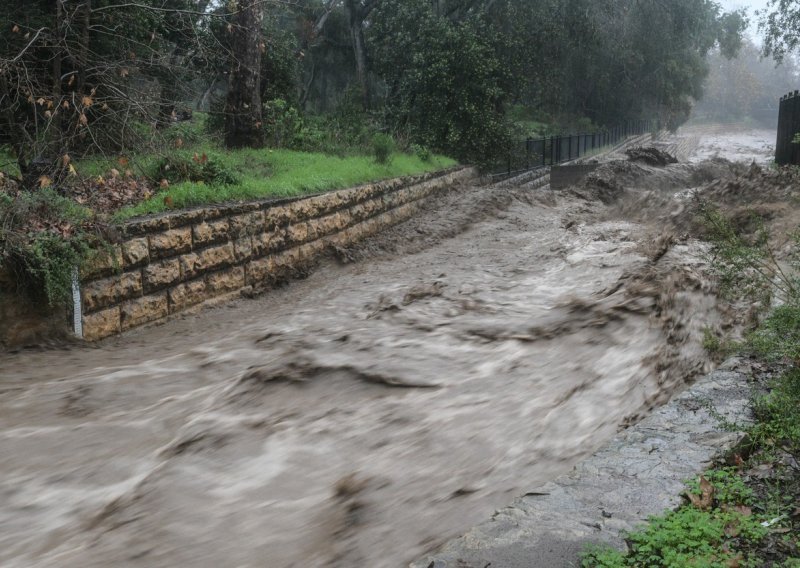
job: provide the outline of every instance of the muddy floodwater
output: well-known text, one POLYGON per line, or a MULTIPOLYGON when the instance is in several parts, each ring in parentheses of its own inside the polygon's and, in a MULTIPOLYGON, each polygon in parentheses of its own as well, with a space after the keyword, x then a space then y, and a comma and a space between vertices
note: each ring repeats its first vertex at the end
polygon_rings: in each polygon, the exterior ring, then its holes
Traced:
MULTIPOLYGON (((713 290, 704 275, 703 248, 697 241, 667 239, 651 219, 646 224, 585 195, 514 187, 462 187, 438 199, 421 216, 349 252, 350 263, 326 261, 308 279, 261 296, 90 346, 0 355, 0 564, 5 567, 401 567, 470 527, 529 489, 565 472, 627 424, 640 418, 711 366, 700 347, 701 328, 719 318, 713 290)), ((705 135, 696 151, 704 158, 736 148, 732 158, 767 159, 766 133, 705 135)), ((687 188, 658 186, 668 197, 687 188)))

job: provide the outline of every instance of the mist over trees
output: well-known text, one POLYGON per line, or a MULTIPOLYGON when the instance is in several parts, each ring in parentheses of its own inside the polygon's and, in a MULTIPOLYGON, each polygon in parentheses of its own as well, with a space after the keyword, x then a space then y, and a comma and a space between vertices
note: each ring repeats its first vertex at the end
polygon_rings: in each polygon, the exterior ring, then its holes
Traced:
POLYGON ((726 58, 718 51, 713 51, 709 56, 710 73, 706 83, 704 97, 695 107, 693 117, 704 121, 730 121, 751 120, 772 127, 777 121, 778 104, 780 97, 797 88, 800 77, 800 71, 794 58, 787 55, 780 64, 773 58, 763 56, 762 49, 749 40, 745 40, 736 58, 726 58))
POLYGON ((521 133, 511 110, 552 127, 603 127, 641 118, 657 118, 674 127, 688 119, 693 99, 700 99, 709 68, 707 54, 736 55, 746 21, 739 12, 725 13, 711 0, 545 0, 534 2, 527 0, 215 0, 4 0, 0 10, 0 142, 14 153, 23 174, 37 175, 42 168, 56 177, 65 173, 73 156, 130 151, 157 144, 172 125, 198 111, 211 112, 208 122, 228 147, 276 145, 333 152, 332 143, 355 144, 377 130, 390 133, 403 144, 415 143, 470 162, 489 159, 521 133))

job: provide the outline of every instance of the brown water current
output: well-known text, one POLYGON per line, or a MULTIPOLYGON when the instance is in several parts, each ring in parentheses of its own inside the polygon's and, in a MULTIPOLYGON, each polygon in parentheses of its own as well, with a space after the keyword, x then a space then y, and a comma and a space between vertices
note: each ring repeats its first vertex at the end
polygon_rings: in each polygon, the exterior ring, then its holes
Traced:
POLYGON ((599 201, 564 193, 475 185, 443 195, 423 215, 344 255, 356 263, 327 262, 306 280, 273 292, 88 347, 0 355, 0 565, 7 567, 400 567, 482 520, 520 494, 563 473, 610 438, 624 424, 636 420, 709 368, 699 340, 703 326, 719 318, 712 286, 705 279, 701 244, 661 234, 661 227, 622 217, 599 201))

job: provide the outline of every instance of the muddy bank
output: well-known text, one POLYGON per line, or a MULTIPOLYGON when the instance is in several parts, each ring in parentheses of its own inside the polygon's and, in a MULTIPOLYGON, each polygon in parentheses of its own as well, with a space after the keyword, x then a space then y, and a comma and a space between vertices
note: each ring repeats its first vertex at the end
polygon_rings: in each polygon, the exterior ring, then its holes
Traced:
MULTIPOLYGON (((616 434, 621 425, 634 423, 711 367, 698 342, 704 325, 718 317, 713 287, 705 279, 701 245, 687 238, 652 239, 653 230, 635 218, 626 219, 592 192, 560 194, 472 185, 437 197, 423 213, 364 245, 339 249, 340 259, 357 263, 328 263, 304 281, 256 298, 101 343, 97 348, 3 356, 0 360, 0 450, 7 458, 0 466, 0 562, 5 566, 402 566, 461 533, 518 495, 565 472, 616 434)), ((673 194, 682 189, 668 183, 656 189, 673 194)))

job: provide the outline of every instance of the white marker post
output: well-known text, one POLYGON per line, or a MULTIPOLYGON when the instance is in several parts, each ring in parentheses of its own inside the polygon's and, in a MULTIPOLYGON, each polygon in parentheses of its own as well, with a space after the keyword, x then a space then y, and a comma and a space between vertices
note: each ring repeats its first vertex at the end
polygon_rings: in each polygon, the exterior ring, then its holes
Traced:
POLYGON ((73 267, 72 276, 73 313, 74 333, 76 337, 83 338, 82 321, 82 313, 80 287, 79 274, 77 267, 73 267))

